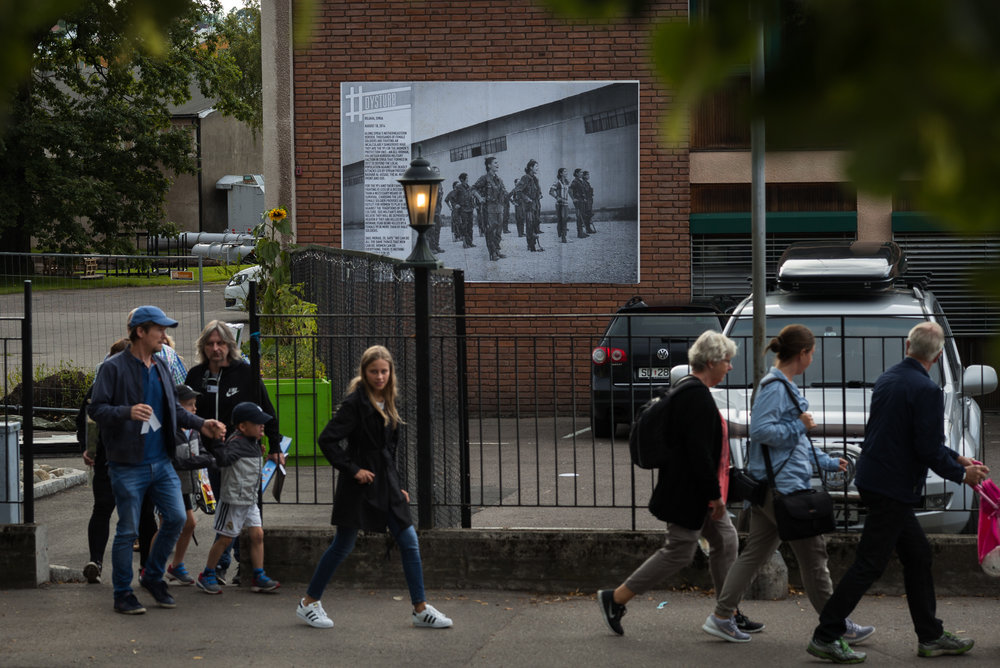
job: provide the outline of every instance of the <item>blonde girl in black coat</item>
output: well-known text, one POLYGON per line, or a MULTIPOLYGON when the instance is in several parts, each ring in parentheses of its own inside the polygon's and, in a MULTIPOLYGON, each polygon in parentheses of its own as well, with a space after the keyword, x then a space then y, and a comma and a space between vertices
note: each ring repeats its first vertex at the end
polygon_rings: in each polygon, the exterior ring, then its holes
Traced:
POLYGON ((395 463, 400 418, 396 406, 397 386, 392 356, 384 346, 371 346, 362 355, 358 374, 350 383, 346 397, 319 437, 318 443, 325 457, 339 472, 331 523, 337 527, 335 538, 321 558, 297 611, 297 616, 314 628, 331 628, 334 624, 324 610, 320 600, 324 590, 337 568, 352 551, 359 531, 390 531, 400 549, 402 563, 413 606, 412 622, 414 626, 426 628, 446 628, 452 626, 452 621, 426 602, 418 540, 409 515, 409 495, 400 485, 395 463))

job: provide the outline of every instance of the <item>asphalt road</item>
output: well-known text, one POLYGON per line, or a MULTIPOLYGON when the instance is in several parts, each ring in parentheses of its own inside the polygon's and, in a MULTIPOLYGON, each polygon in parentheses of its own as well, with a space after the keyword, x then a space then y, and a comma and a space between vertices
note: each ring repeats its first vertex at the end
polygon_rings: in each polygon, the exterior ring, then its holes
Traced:
MULTIPOLYGON (((135 307, 146 304, 158 305, 171 317, 181 322, 178 327, 170 331, 175 340, 177 351, 189 367, 195 363, 195 342, 202 328, 201 301, 196 283, 179 282, 175 285, 146 287, 119 287, 104 289, 58 290, 33 291, 32 296, 32 360, 37 369, 41 364, 54 369, 63 364, 78 367, 94 367, 103 359, 112 342, 126 335, 126 315, 135 307)), ((205 286, 204 301, 204 323, 218 318, 228 321, 246 321, 245 312, 224 310, 223 295, 224 283, 212 283, 205 286)), ((0 314, 22 316, 24 311, 23 294, 0 295, 0 314)), ((3 337, 12 336, 15 323, 3 323, 3 337)), ((19 364, 20 346, 11 350, 10 360, 19 364)))

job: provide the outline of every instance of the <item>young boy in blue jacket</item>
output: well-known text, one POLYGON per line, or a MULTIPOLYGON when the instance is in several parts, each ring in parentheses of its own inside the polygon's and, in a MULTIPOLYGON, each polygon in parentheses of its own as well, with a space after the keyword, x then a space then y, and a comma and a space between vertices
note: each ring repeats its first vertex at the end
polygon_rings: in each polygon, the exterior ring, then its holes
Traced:
POLYGON ((227 545, 246 527, 250 543, 250 556, 253 572, 251 592, 274 592, 281 584, 266 575, 263 568, 263 532, 260 510, 257 504, 261 481, 263 447, 261 441, 265 426, 272 418, 253 402, 241 402, 233 408, 232 422, 237 428, 222 447, 214 451, 217 463, 222 469, 222 483, 215 518, 216 540, 209 552, 206 568, 198 577, 197 586, 208 594, 221 594, 222 590, 218 582, 214 567, 227 545))

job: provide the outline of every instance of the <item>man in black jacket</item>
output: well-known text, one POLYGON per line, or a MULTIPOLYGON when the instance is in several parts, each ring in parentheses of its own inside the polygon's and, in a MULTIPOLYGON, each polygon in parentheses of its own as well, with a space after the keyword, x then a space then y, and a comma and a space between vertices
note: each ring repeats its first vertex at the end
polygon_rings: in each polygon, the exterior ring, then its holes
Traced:
POLYGON ((918 655, 924 657, 964 653, 971 649, 974 641, 943 630, 942 621, 936 618, 931 547, 913 509, 920 503, 928 467, 943 478, 975 486, 988 476, 989 470, 944 445, 943 390, 929 377, 929 371, 942 355, 945 334, 939 324, 925 321, 912 328, 906 342, 906 358, 880 375, 873 388, 870 415, 854 481, 868 512, 854 562, 845 574, 824 607, 807 650, 812 655, 839 663, 860 663, 866 655, 852 651, 841 639, 845 628, 844 621, 885 568, 895 550, 903 567, 908 606, 918 640, 918 655))

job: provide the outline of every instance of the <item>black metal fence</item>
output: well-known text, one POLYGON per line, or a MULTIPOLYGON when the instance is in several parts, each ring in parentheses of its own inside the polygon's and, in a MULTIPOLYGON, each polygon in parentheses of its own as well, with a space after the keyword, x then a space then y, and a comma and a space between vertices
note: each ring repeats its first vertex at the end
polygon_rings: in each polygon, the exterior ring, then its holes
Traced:
MULTIPOLYGON (((657 474, 633 467, 627 452, 627 418, 609 433, 597 434, 592 428, 592 416, 600 414, 602 398, 592 385, 596 372, 592 350, 608 344, 600 336, 612 314, 571 314, 506 318, 450 314, 441 309, 433 318, 434 384, 435 506, 440 526, 509 527, 556 527, 641 529, 661 526, 645 509, 657 474), (469 381, 465 400, 459 390, 463 372, 469 381)), ((842 456, 852 464, 857 459, 874 381, 885 368, 903 359, 905 334, 918 320, 856 322, 841 315, 798 318, 818 333, 814 364, 797 381, 803 389, 819 424, 813 441, 834 456, 842 456)), ((365 314, 323 313, 317 317, 320 329, 312 343, 329 371, 334 406, 353 374, 362 349, 374 343, 384 344, 396 353, 399 378, 403 383, 405 477, 414 484, 413 429, 420 416, 413 413, 412 315, 406 303, 410 289, 406 274, 356 266, 347 272, 341 262, 358 263, 358 258, 335 259, 323 252, 312 257, 310 271, 322 273, 331 261, 343 278, 322 289, 340 307, 371 287, 383 294, 368 301, 365 314), (400 308, 386 313, 385 304, 400 308)), ((976 400, 961 390, 976 379, 964 377, 954 339, 949 336, 944 357, 930 374, 944 389, 948 446, 984 461, 1000 461, 1000 453, 987 441, 976 400)), ((667 339, 676 347, 674 360, 683 359, 694 337, 633 336, 622 365, 626 370, 608 390, 612 401, 633 410, 665 385, 663 379, 652 381, 649 369, 662 363, 639 360, 637 350, 657 350, 667 339)), ((727 382, 714 390, 730 425, 731 445, 737 462, 744 458, 752 391, 749 337, 737 327, 733 337, 740 350, 727 382)), ((933 530, 955 532, 967 526, 976 503, 970 489, 931 478, 926 491, 924 525, 933 530)), ((294 497, 282 498, 300 503, 329 503, 333 477, 320 458, 298 457, 294 497)), ((841 502, 841 529, 854 528, 861 517, 851 482, 835 476, 828 480, 841 502)), ((455 284, 441 283, 441 299, 454 299, 455 284)), ((767 327, 770 336, 784 323, 775 318, 767 327)), ((965 359, 965 366, 981 361, 965 359)))
MULTIPOLYGON (((131 309, 144 304, 156 304, 183 325, 170 333, 175 337, 175 348, 183 359, 194 360, 194 342, 214 307, 217 317, 224 316, 221 284, 215 284, 215 301, 206 305, 206 285, 202 279, 202 260, 194 256, 136 256, 0 253, 0 312, 3 316, 20 317, 23 312, 21 285, 29 279, 33 286, 34 326, 32 336, 33 363, 38 377, 35 389, 37 409, 52 417, 74 413, 77 407, 68 408, 65 393, 71 386, 81 400, 87 384, 87 377, 106 356, 111 344, 127 334, 126 317, 131 309)), ((0 394, 0 402, 9 412, 19 412, 23 397, 19 391, 0 394)))
POLYGON ((0 314, 0 346, 2 346, 3 396, 8 396, 12 389, 11 384, 18 381, 23 387, 25 399, 16 415, 6 405, 1 408, 0 437, 0 524, 25 523, 34 523, 33 467, 33 415, 32 388, 33 382, 32 345, 32 287, 30 281, 25 281, 22 287, 23 310, 21 315, 0 314))

